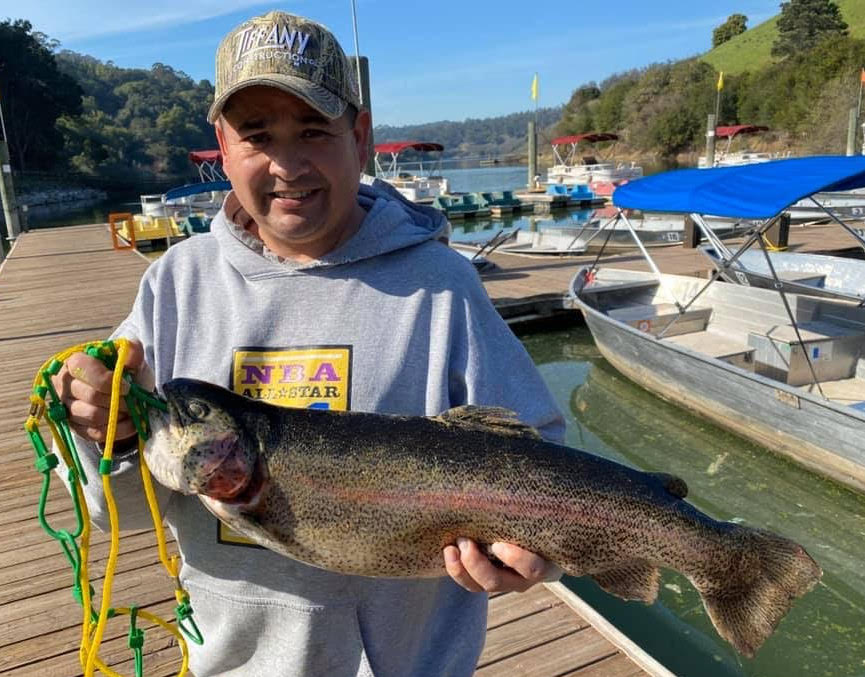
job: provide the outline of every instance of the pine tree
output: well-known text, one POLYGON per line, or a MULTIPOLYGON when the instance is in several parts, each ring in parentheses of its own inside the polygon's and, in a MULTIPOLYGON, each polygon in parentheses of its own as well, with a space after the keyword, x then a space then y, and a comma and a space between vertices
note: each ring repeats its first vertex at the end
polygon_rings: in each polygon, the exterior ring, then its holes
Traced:
POLYGON ((839 7, 830 0, 791 0, 781 4, 782 11, 777 23, 778 37, 774 43, 771 51, 774 56, 789 56, 814 47, 819 41, 831 35, 846 36, 848 26, 842 17, 839 7))

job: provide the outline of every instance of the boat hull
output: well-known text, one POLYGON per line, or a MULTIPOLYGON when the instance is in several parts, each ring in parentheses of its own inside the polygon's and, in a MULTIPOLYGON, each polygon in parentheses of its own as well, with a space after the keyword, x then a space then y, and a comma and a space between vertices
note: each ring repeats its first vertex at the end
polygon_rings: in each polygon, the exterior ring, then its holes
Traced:
MULTIPOLYGON (((785 292, 860 303, 865 302, 865 261, 814 254, 774 252, 768 254, 779 280, 773 277, 762 252, 750 251, 742 254, 735 264, 720 274, 726 281, 736 284, 774 290, 779 282, 785 292)), ((714 248, 701 246, 700 251, 710 260, 717 269, 721 268, 720 258, 714 248)))
POLYGON ((637 384, 665 399, 693 411, 727 429, 787 457, 811 470, 865 493, 865 414, 853 408, 825 402, 817 396, 668 342, 614 320, 578 299, 577 304, 583 313, 600 352, 621 373, 637 384))

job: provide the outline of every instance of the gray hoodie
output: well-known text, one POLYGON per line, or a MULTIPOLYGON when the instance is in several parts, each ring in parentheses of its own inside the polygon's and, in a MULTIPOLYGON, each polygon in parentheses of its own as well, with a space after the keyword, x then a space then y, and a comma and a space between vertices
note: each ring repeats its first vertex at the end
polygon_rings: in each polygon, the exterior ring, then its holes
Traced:
MULTIPOLYGON (((158 385, 178 376, 206 380, 279 404, 338 408, 408 415, 433 415, 465 403, 505 406, 550 439, 561 440, 564 421, 524 348, 495 311, 471 263, 439 241, 448 224, 438 211, 410 204, 380 183, 361 186, 358 201, 369 212, 355 236, 322 259, 303 265, 280 261, 219 212, 209 233, 174 246, 145 272, 132 312, 114 334, 139 339, 158 385)), ((447 577, 430 580, 376 579, 343 575, 310 567, 241 540, 217 521, 195 497, 159 490, 161 507, 184 558, 180 578, 190 594, 195 618, 206 639, 203 646, 191 645, 191 669, 197 677, 238 676, 471 675, 482 647, 486 621, 487 595, 468 593, 447 577)), ((139 481, 135 453, 118 459, 112 479, 123 529, 151 526, 139 481)), ((109 525, 99 481, 86 486, 92 518, 102 529, 109 525)), ((98 449, 84 455, 90 476, 97 476, 98 449)))

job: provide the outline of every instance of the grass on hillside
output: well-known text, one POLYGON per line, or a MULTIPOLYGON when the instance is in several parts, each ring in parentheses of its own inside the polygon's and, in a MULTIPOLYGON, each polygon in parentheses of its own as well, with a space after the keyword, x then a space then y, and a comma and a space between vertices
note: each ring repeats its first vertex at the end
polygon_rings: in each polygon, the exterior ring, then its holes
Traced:
MULTIPOLYGON (((703 55, 702 60, 708 63, 716 70, 731 74, 738 74, 748 70, 753 71, 772 63, 771 48, 777 36, 777 15, 703 55)), ((865 2, 861 0, 834 0, 841 10, 842 15, 849 27, 849 33, 852 38, 865 39, 865 2)))

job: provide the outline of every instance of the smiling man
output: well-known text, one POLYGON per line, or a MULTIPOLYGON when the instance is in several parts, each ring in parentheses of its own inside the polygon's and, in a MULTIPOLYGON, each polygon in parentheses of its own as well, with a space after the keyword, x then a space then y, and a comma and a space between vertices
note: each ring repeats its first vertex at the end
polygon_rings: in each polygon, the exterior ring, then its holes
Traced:
MULTIPOLYGON (((433 416, 458 405, 478 404, 508 407, 551 439, 561 439, 562 419, 527 353, 495 311, 472 265, 440 241, 449 226, 440 212, 406 202, 385 184, 362 177, 371 117, 360 109, 352 68, 332 34, 316 22, 275 11, 245 22, 224 39, 217 52, 216 96, 209 113, 233 188, 207 234, 173 247, 147 270, 131 313, 114 334, 136 340, 132 363, 160 384, 178 376, 206 380, 280 405, 433 416)), ((160 490, 161 504, 184 558, 181 578, 189 593, 206 644, 192 647, 191 668, 196 675, 415 676, 472 674, 484 640, 487 591, 523 590, 559 572, 539 557, 510 544, 492 544, 492 550, 507 567, 494 566, 476 544, 461 538, 443 548, 443 578, 426 580, 368 579, 316 569, 252 544, 219 523, 196 498, 160 490)), ((76 354, 56 380, 77 433, 94 443, 104 439, 111 376, 96 360, 76 354)), ((146 528, 149 517, 138 478, 136 451, 122 457, 112 476, 124 528, 146 528)), ((90 482, 86 489, 95 522, 107 524, 100 483, 90 482)), ((91 443, 85 469, 96 474, 99 450, 91 443)), ((132 431, 128 418, 121 421, 120 438, 132 431)))

